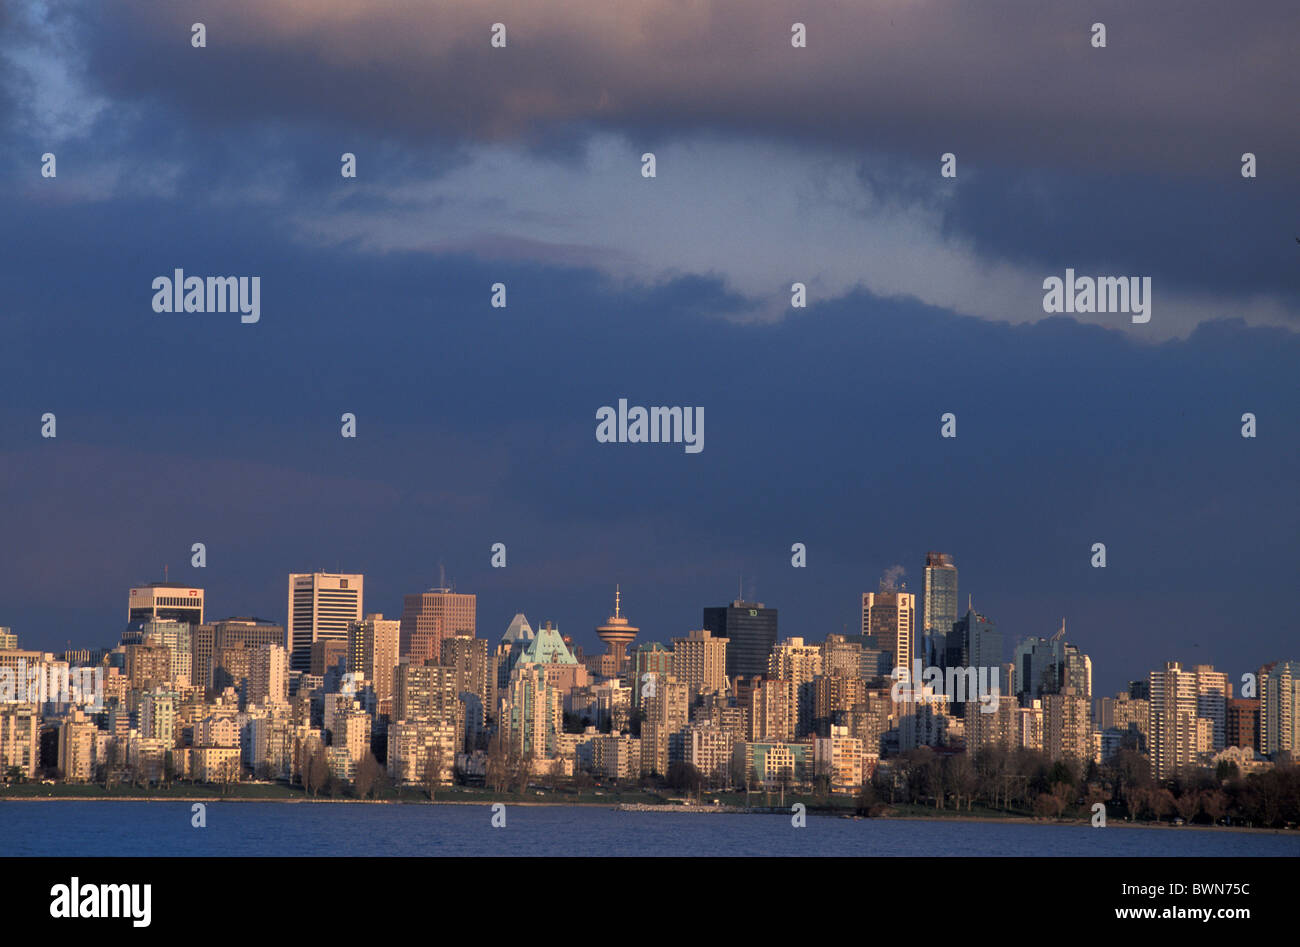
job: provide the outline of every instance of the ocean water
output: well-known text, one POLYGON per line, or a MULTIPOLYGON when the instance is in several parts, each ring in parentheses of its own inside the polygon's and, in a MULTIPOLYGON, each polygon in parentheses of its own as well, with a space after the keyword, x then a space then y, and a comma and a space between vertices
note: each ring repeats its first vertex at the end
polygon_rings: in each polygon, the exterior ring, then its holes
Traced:
POLYGON ((389 805, 252 802, 207 803, 205 828, 193 828, 190 802, 57 801, 37 802, 0 802, 0 854, 7 856, 734 856, 1300 856, 1300 833, 1275 834, 1206 831, 1185 827, 1165 829, 955 821, 854 820, 808 815, 805 828, 793 828, 789 815, 640 813, 601 808, 507 805, 505 827, 494 829, 489 805, 389 805))

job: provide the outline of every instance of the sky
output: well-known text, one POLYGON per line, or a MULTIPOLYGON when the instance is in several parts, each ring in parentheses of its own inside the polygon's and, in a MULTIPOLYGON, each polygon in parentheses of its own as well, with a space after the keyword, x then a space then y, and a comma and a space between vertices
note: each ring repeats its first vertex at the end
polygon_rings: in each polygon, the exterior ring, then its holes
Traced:
POLYGON ((403 597, 448 579, 478 597, 479 635, 497 639, 518 610, 594 649, 617 582, 641 641, 669 641, 739 594, 779 609, 780 634, 817 640, 860 623, 860 596, 895 565, 918 594, 927 550, 954 556, 960 588, 1012 643, 1059 628, 1093 659, 1095 693, 1112 693, 1168 660, 1214 664, 1236 679, 1267 661, 1299 658, 1294 622, 1300 426, 1300 143, 1293 4, 1170 3, 747 2, 718 0, 519 4, 260 0, 174 4, 15 1, 0 8, 0 618, 26 648, 109 647, 121 635, 129 586, 169 577, 207 589, 208 614, 285 618, 288 572, 364 572, 367 612, 400 615, 403 597), (261 278, 261 317, 152 311, 152 280, 174 271, 261 278), (598 443, 595 412, 623 398, 633 405, 704 407, 705 446, 598 443), (1043 280, 1081 274, 1151 278, 1151 316, 1045 313, 1043 280), (792 282, 807 284, 808 307, 791 307, 792 282), (206 568, 190 567, 192 543, 206 544, 206 568), (792 23, 806 24, 807 48, 790 45, 792 23), (340 176, 342 153, 356 155, 357 178, 340 176), (356 415, 357 438, 341 437, 342 414, 356 415), (507 284, 507 307, 489 305, 496 282, 507 284), (944 413, 956 415, 956 438, 939 436, 944 413), (1257 437, 1241 437, 1243 413, 1256 415, 1257 437), (806 544, 807 567, 792 567, 792 544, 806 544), (40 436, 45 412, 56 414, 57 437, 40 436), (190 45, 194 22, 206 25, 206 48, 190 45), (955 154, 957 177, 940 176, 943 154, 955 154), (496 542, 507 546, 506 568, 489 564, 496 542), (1255 154, 1257 177, 1242 177, 1243 153, 1255 154), (506 47, 490 45, 495 22, 506 24, 506 47), (656 155, 656 177, 642 177, 642 154, 656 155), (43 154, 56 155, 57 176, 41 176, 43 154))

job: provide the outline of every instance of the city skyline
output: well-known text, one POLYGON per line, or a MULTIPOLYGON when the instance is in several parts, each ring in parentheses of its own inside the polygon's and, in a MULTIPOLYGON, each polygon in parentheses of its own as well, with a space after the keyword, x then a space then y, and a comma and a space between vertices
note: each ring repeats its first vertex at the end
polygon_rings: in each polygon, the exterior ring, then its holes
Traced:
MULTIPOLYGON (((390 622, 398 622, 413 608, 419 611, 419 600, 438 600, 450 593, 455 598, 470 600, 467 622, 470 637, 478 636, 475 626, 478 622, 478 593, 457 592, 453 586, 436 584, 420 592, 402 594, 403 607, 392 611, 376 608, 358 595, 353 604, 347 607, 356 613, 349 621, 360 621, 378 615, 390 622)), ((194 599, 176 601, 181 608, 173 608, 163 616, 163 620, 172 620, 191 609, 201 618, 206 607, 209 589, 200 583, 181 583, 167 579, 131 586, 129 623, 145 620, 148 609, 139 608, 145 603, 137 599, 138 595, 168 588, 188 589, 198 593, 194 599)), ((858 626, 846 626, 820 634, 799 630, 792 631, 785 625, 776 625, 772 645, 794 638, 802 638, 820 645, 828 635, 857 634, 866 633, 866 601, 897 584, 899 593, 906 589, 906 582, 898 580, 903 573, 897 565, 886 570, 878 582, 879 592, 862 594, 859 598, 863 605, 858 626)), ((640 644, 665 644, 702 628, 710 627, 709 613, 716 613, 713 627, 721 627, 722 615, 736 605, 767 607, 774 615, 780 608, 760 602, 737 598, 722 606, 704 605, 696 608, 697 615, 703 607, 704 619, 679 629, 666 630, 661 634, 647 634, 642 622, 636 629, 636 639, 628 647, 629 656, 640 644)), ((1172 661, 1188 666, 1200 664, 1218 667, 1217 663, 1193 654, 1190 659, 1170 655, 1148 668, 1137 668, 1135 675, 1115 669, 1100 675, 1099 680, 1106 683, 1093 685, 1089 688, 1094 697, 1125 691, 1132 682, 1144 680, 1152 668, 1160 668, 1172 661), (1111 687, 1111 680, 1119 682, 1111 687)), ((534 624, 556 625, 588 658, 599 654, 607 645, 600 637, 600 630, 606 627, 609 618, 588 628, 578 620, 558 620, 554 617, 541 617, 541 612, 534 612, 534 624)), ((982 627, 985 622, 992 620, 996 639, 1001 650, 1001 660, 996 666, 1016 665, 1019 652, 1037 642, 1041 644, 1049 640, 1048 634, 1007 632, 996 616, 972 612, 982 627)), ((49 652, 57 655, 67 650, 106 651, 118 646, 119 642, 99 643, 70 639, 55 647, 47 647, 14 631, 14 625, 0 625, 2 629, 19 642, 20 649, 49 652)), ((909 637, 911 648, 907 668, 911 669, 911 660, 921 660, 923 668, 929 660, 917 616, 929 611, 924 594, 907 591, 913 602, 908 623, 915 626, 909 637)), ((286 652, 291 656, 296 651, 291 622, 274 615, 259 615, 253 619, 254 611, 245 610, 219 618, 206 617, 209 625, 238 620, 270 622, 284 628, 286 652)), ((365 573, 346 573, 323 570, 313 573, 288 573, 291 608, 295 584, 310 578, 310 588, 316 588, 321 577, 334 581, 327 583, 336 587, 340 578, 346 590, 348 580, 365 581, 365 573)), ((1279 653, 1244 662, 1239 671, 1235 666, 1226 670, 1229 687, 1234 691, 1239 687, 1242 674, 1254 674, 1267 662, 1291 660, 1279 653)), ((409 656, 418 663, 426 658, 437 661, 439 656, 422 644, 418 654, 412 654, 410 641, 403 638, 400 652, 405 660, 409 656)), ((1093 680, 1092 648, 1084 647, 1072 635, 1065 642, 1068 652, 1081 653, 1088 663, 1088 678, 1093 680)), ((930 556, 942 555, 946 567, 957 569, 954 555, 929 551, 926 555, 927 568, 932 564, 930 556)), ((328 638, 347 641, 347 621, 319 639, 328 638)), ((522 608, 512 613, 512 620, 501 623, 504 636, 522 614, 526 616, 528 609, 522 608)), ((959 611, 955 629, 949 629, 949 634, 964 627, 968 614, 964 609, 959 611)), ((304 653, 292 665, 295 671, 306 671, 308 658, 304 653)), ((1053 641, 1060 640, 1065 633, 1065 623, 1063 619, 1059 629, 1049 638, 1053 641)), ((949 604, 951 590, 946 588, 940 593, 945 607, 949 604)), ((490 642, 498 641, 498 636, 491 630, 480 637, 490 642)), ((949 651, 948 655, 939 659, 941 663, 952 664, 955 652, 949 651)), ((971 661, 972 666, 992 666, 981 655, 981 660, 971 661)), ((463 633, 462 629, 439 634, 439 639, 463 633)), ((437 581, 445 584, 448 580, 441 568, 437 581)), ((615 594, 616 603, 621 597, 621 586, 616 585, 615 594)), ((728 650, 728 666, 732 663, 735 651, 728 650)), ((1005 692, 1010 683, 1004 676, 1002 686, 1005 692)), ((179 618, 192 624, 198 623, 192 618, 179 618)), ((159 598, 159 602, 165 604, 172 601, 159 598)), ((307 638, 308 647, 316 639, 307 638)), ((729 668, 728 675, 734 677, 735 673, 729 668)), ((156 611, 161 613, 165 610, 160 606, 156 611)), ((750 669, 747 673, 762 673, 750 669)))

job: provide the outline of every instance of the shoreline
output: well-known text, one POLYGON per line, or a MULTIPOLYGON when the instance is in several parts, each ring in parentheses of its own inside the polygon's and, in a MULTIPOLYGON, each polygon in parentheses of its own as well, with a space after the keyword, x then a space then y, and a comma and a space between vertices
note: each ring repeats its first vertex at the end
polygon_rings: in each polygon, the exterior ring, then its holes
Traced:
MULTIPOLYGON (((53 796, 0 796, 0 804, 8 802, 135 802, 188 804, 197 803, 248 803, 328 805, 490 806, 499 802, 509 806, 611 809, 624 812, 678 815, 722 814, 739 815, 786 815, 786 809, 764 807, 698 806, 664 805, 640 803, 555 801, 485 799, 481 800, 447 799, 424 800, 412 799, 260 798, 244 796, 53 796)), ((944 815, 882 815, 874 817, 857 816, 850 812, 809 808, 806 814, 826 818, 842 818, 857 821, 897 821, 1034 825, 1070 827, 1087 827, 1091 824, 1088 818, 1069 820, 1041 819, 1030 816, 944 815)), ((1209 825, 1175 825, 1166 823, 1111 820, 1105 828, 1183 830, 1283 835, 1298 834, 1294 830, 1260 827, 1209 825)))

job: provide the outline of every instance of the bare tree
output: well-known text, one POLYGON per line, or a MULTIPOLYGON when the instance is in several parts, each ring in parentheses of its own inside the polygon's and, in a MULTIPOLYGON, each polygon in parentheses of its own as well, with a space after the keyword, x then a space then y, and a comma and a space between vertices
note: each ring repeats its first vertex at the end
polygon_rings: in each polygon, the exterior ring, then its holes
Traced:
POLYGON ((354 790, 358 798, 366 799, 372 796, 378 787, 383 775, 382 769, 373 754, 368 752, 358 765, 354 782, 354 790))
POLYGON ((436 790, 442 784, 443 756, 443 749, 440 741, 435 740, 426 753, 421 778, 422 783, 430 801, 434 801, 436 790))
POLYGON ((325 788, 330 775, 324 747, 316 743, 308 757, 303 771, 304 787, 314 797, 318 796, 321 789, 325 788))

